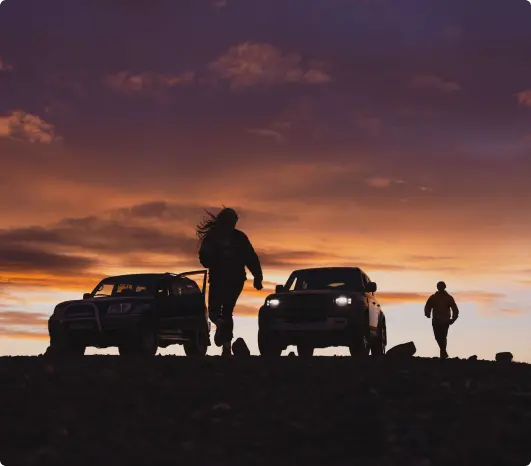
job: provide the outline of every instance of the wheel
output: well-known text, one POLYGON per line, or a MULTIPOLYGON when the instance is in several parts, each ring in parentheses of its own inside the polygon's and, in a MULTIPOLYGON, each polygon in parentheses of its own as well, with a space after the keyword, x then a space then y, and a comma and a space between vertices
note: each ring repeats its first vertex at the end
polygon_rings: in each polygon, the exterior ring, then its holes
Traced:
POLYGON ((378 329, 378 336, 371 341, 371 356, 380 356, 385 355, 386 341, 386 331, 385 327, 380 326, 378 329))
POLYGON ((66 346, 66 350, 67 354, 74 356, 82 356, 84 355, 86 350, 86 346, 82 344, 71 342, 66 346))
POLYGON ((297 352, 299 357, 312 357, 314 352, 314 348, 310 346, 306 345, 298 345, 297 348, 297 352))
POLYGON ((147 325, 145 326, 141 324, 137 332, 129 342, 124 343, 118 347, 120 356, 155 356, 158 350, 158 336, 155 328, 151 325, 147 325))
POLYGON ((190 357, 197 356, 202 357, 206 355, 208 348, 207 339, 203 333, 199 333, 196 337, 189 341, 186 341, 183 345, 184 350, 186 355, 190 357))
POLYGON ((82 344, 75 342, 70 341, 59 344, 55 342, 48 347, 45 354, 52 357, 70 357, 74 356, 77 357, 85 355, 86 346, 82 344))
POLYGON ((362 334, 356 337, 354 342, 350 346, 349 344, 349 349, 351 356, 356 357, 368 356, 370 351, 370 347, 366 336, 362 334))
POLYGON ((280 356, 282 352, 282 348, 277 344, 275 344, 274 339, 268 334, 262 330, 259 330, 258 335, 258 345, 261 356, 280 356))

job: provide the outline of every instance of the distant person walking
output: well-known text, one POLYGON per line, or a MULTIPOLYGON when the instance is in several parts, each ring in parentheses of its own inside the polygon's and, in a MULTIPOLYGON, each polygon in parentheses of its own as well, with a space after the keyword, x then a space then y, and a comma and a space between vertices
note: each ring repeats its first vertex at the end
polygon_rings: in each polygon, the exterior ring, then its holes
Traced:
POLYGON ((239 218, 235 210, 230 208, 223 208, 217 216, 207 211, 208 216, 197 228, 197 236, 200 242, 199 259, 202 265, 209 270, 209 317, 216 326, 214 341, 217 346, 223 346, 222 355, 227 356, 232 355, 231 348, 233 336, 233 311, 247 279, 245 267, 250 270, 254 278, 254 288, 258 290, 262 289, 263 276, 260 261, 248 237, 241 231, 235 228, 239 218))
POLYGON ((448 358, 447 347, 447 337, 449 328, 457 319, 459 314, 459 310, 454 299, 446 290, 446 284, 441 281, 437 283, 437 292, 430 296, 427 301, 425 307, 425 317, 430 318, 433 314, 432 324, 434 335, 440 349, 440 357, 444 359, 448 358))

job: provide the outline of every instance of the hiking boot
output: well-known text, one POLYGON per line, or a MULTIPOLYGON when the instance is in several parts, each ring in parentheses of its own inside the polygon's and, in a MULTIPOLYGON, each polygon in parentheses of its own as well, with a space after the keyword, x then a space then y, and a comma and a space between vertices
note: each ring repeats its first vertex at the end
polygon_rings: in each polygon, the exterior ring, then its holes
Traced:
POLYGON ((214 336, 214 340, 215 344, 219 347, 223 345, 224 342, 225 344, 226 336, 224 330, 224 323, 222 319, 218 319, 216 322, 216 331, 214 336))
POLYGON ((447 352, 445 351, 447 350, 441 350, 440 354, 440 358, 443 359, 447 359, 449 356, 447 352))

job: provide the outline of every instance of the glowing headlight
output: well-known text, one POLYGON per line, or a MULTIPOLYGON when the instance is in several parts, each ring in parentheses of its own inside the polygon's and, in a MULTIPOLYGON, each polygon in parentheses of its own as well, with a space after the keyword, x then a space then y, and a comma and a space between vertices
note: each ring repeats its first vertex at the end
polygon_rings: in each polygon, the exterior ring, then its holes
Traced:
POLYGON ((280 303, 279 299, 269 299, 271 300, 267 300, 266 305, 273 308, 279 307, 278 306, 280 303))
POLYGON ((130 303, 117 303, 111 305, 108 310, 108 314, 122 314, 126 313, 130 311, 132 307, 130 303))
POLYGON ((340 296, 335 299, 335 301, 336 305, 341 306, 345 306, 352 303, 352 299, 344 296, 340 296))

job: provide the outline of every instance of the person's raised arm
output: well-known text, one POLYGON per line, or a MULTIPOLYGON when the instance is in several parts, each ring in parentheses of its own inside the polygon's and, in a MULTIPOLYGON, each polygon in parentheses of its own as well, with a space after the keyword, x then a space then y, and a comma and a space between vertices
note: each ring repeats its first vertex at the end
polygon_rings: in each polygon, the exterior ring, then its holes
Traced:
POLYGON ((254 278, 254 287, 259 290, 263 288, 262 284, 263 278, 263 274, 261 264, 259 258, 252 245, 249 239, 243 232, 243 236, 245 255, 245 264, 252 274, 254 278))

